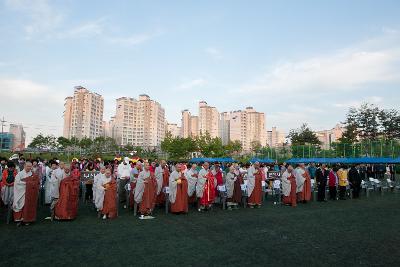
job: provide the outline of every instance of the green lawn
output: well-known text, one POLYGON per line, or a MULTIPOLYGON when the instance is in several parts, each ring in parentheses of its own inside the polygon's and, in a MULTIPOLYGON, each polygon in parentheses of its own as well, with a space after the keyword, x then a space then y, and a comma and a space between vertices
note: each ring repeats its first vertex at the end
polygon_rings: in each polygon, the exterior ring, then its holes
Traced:
POLYGON ((155 220, 139 220, 125 210, 121 210, 119 218, 111 221, 103 221, 97 218, 95 212, 87 206, 80 206, 78 218, 71 222, 51 222, 42 220, 48 215, 47 206, 39 211, 38 222, 32 225, 18 228, 13 224, 5 225, 4 209, 1 214, 0 235, 0 266, 37 266, 72 265, 109 266, 113 265, 158 266, 236 266, 252 265, 289 266, 352 266, 358 265, 391 266, 400 266, 400 194, 376 195, 358 200, 351 200, 323 203, 300 204, 297 208, 273 205, 268 200, 261 209, 243 209, 232 211, 224 211, 217 209, 208 213, 199 213, 192 209, 188 215, 165 215, 161 209, 157 211, 155 220))

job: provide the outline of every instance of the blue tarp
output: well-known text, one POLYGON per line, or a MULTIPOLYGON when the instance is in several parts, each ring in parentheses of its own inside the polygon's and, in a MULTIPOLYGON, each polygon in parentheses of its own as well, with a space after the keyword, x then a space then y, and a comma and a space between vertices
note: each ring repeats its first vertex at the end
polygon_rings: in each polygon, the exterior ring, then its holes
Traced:
POLYGON ((271 164, 275 163, 275 161, 271 159, 267 158, 262 159, 260 158, 252 158, 251 160, 250 158, 250 163, 253 163, 257 162, 267 164, 271 164))
POLYGON ((286 161, 286 162, 291 164, 306 163, 316 163, 323 164, 321 163, 331 164, 335 164, 339 163, 346 164, 393 164, 400 163, 400 158, 395 159, 391 158, 377 157, 361 157, 359 158, 293 158, 286 161))
POLYGON ((193 163, 209 162, 212 163, 216 162, 225 163, 231 163, 236 161, 234 159, 230 157, 225 157, 227 158, 193 158, 188 162, 193 163))

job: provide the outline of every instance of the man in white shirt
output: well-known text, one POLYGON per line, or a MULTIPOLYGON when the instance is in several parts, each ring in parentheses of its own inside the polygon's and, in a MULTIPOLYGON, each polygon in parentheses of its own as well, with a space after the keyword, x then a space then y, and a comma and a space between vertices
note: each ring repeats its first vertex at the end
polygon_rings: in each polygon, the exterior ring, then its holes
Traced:
POLYGON ((119 198, 121 203, 124 203, 124 207, 125 209, 127 208, 126 197, 126 193, 125 186, 130 180, 130 176, 132 169, 129 163, 129 158, 125 157, 123 162, 118 166, 118 176, 119 180, 118 187, 119 198))

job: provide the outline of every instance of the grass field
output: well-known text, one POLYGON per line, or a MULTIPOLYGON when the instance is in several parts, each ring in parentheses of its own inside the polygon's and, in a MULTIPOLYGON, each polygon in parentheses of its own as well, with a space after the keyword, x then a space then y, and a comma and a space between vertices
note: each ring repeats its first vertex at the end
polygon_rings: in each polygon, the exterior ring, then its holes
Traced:
POLYGON ((243 209, 231 211, 223 211, 218 208, 208 213, 199 213, 192 209, 188 215, 164 215, 162 209, 156 211, 155 220, 139 220, 125 210, 121 210, 119 218, 111 221, 103 221, 97 218, 95 212, 87 206, 80 206, 78 218, 71 222, 53 222, 43 220, 48 214, 47 206, 39 211, 38 220, 35 224, 17 228, 14 224, 6 225, 2 209, 0 228, 0 266, 52 266, 56 265, 95 266, 127 265, 144 266, 254 266, 258 265, 281 266, 400 266, 400 194, 387 194, 383 196, 376 195, 358 200, 351 200, 321 203, 314 202, 300 205, 296 208, 272 205, 268 200, 261 209, 243 209))

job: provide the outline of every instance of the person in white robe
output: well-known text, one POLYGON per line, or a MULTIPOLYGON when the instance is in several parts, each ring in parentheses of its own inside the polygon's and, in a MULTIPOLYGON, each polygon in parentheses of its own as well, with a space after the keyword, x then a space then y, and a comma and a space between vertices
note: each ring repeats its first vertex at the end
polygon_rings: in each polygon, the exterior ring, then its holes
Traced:
POLYGON ((296 193, 302 192, 303 190, 304 185, 305 181, 305 177, 303 176, 305 172, 305 164, 299 164, 299 166, 295 169, 294 174, 295 175, 297 188, 296 189, 296 193))
POLYGON ((52 201, 51 194, 51 183, 50 181, 54 171, 55 174, 55 172, 58 167, 58 163, 55 161, 51 161, 50 163, 50 167, 46 167, 46 178, 44 186, 45 195, 44 198, 44 203, 48 205, 50 205, 52 201))
POLYGON ((64 162, 60 162, 59 167, 51 172, 51 175, 49 180, 50 186, 49 185, 50 192, 51 202, 50 206, 51 220, 54 220, 54 210, 59 198, 59 187, 62 180, 67 176, 65 172, 64 173, 65 164, 64 162))
POLYGON ((93 202, 96 203, 96 202, 97 188, 98 190, 97 184, 104 175, 106 171, 106 167, 102 164, 100 166, 100 171, 99 173, 95 175, 93 182, 93 202))
POLYGON ((23 210, 25 203, 26 184, 25 179, 32 176, 32 165, 30 162, 26 162, 25 166, 16 176, 14 181, 13 210, 15 212, 19 212, 23 210))
MULTIPOLYGON (((235 170, 236 171, 234 166, 230 166, 229 168, 229 172, 227 173, 226 178, 225 184, 227 192, 227 198, 228 200, 232 198, 233 196, 235 183, 238 177, 239 176, 235 174, 235 170)), ((237 203, 228 201, 227 203, 228 209, 232 209, 232 207, 235 207, 239 204, 237 203)))
MULTIPOLYGON (((95 206, 97 210, 97 211, 101 211, 103 208, 105 192, 105 188, 104 185, 110 182, 112 178, 111 171, 112 170, 104 168, 104 172, 100 175, 98 177, 97 183, 93 185, 93 189, 94 187, 96 192, 95 206)), ((103 219, 105 219, 108 217, 105 215, 103 215, 103 219)))
POLYGON ((198 178, 197 166, 196 164, 192 164, 191 168, 185 173, 186 178, 188 182, 188 196, 191 197, 195 194, 196 190, 196 186, 198 178))

